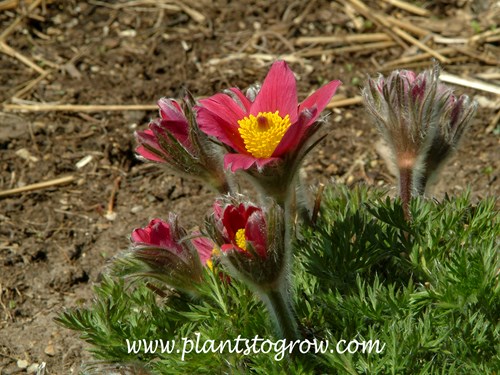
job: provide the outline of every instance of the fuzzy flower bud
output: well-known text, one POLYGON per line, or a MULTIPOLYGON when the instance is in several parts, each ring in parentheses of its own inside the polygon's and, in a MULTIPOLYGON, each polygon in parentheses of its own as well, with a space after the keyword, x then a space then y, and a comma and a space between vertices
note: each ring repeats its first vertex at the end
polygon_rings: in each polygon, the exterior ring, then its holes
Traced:
POLYGON ((417 75, 413 71, 402 70, 393 72, 386 78, 380 75, 377 80, 369 79, 363 91, 364 103, 375 124, 392 151, 393 159, 398 171, 399 189, 405 210, 405 216, 409 218, 408 206, 411 195, 417 193, 423 194, 428 181, 438 170, 456 147, 460 139, 470 122, 476 109, 476 104, 470 102, 467 96, 463 95, 458 98, 453 94, 453 90, 439 81, 440 67, 436 64, 432 70, 425 71, 417 75))
POLYGON ((131 238, 132 245, 130 252, 118 260, 115 270, 122 276, 143 277, 149 277, 159 280, 176 289, 187 292, 196 293, 192 283, 199 283, 203 279, 203 266, 210 266, 211 257, 214 246, 213 242, 207 238, 196 235, 189 237, 186 231, 178 225, 177 218, 174 214, 170 214, 168 220, 153 219, 147 227, 135 229, 132 233, 131 238))
POLYGON ((136 149, 137 154, 147 160, 168 165, 171 170, 179 174, 205 182, 219 192, 227 192, 229 188, 222 163, 222 151, 220 147, 209 140, 205 133, 200 131, 196 120, 196 115, 193 110, 194 100, 188 96, 179 104, 176 100, 163 98, 158 101, 160 117, 151 121, 147 130, 134 132, 139 145, 136 149))
POLYGON ((457 97, 451 94, 445 107, 440 123, 431 143, 424 162, 425 169, 420 180, 416 186, 419 193, 423 194, 427 185, 430 181, 434 180, 447 159, 455 152, 463 135, 469 126, 477 110, 477 102, 471 102, 467 95, 462 95, 457 97))

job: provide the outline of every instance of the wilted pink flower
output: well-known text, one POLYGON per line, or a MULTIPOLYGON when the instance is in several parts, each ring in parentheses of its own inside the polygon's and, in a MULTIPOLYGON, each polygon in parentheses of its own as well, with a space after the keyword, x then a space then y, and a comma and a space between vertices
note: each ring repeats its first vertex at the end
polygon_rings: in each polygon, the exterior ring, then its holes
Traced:
POLYGON ((200 129, 210 135, 215 137, 235 151, 225 155, 224 164, 226 168, 230 167, 233 172, 239 169, 248 169, 256 164, 259 169, 270 163, 279 161, 292 154, 296 154, 313 133, 313 125, 334 94, 341 81, 333 81, 322 87, 301 103, 298 103, 295 76, 284 61, 278 61, 273 64, 270 70, 254 100, 248 99, 237 87, 229 90, 230 95, 220 93, 200 101, 200 107, 198 111, 198 120, 200 129))
POLYGON ((182 102, 182 106, 176 100, 163 98, 158 101, 160 117, 151 121, 147 130, 134 132, 139 146, 135 149, 139 155, 147 160, 168 165, 172 171, 188 177, 200 180, 207 183, 216 190, 223 193, 228 192, 229 187, 222 163, 222 149, 209 139, 206 134, 200 131, 192 108, 194 100, 188 96, 182 102))

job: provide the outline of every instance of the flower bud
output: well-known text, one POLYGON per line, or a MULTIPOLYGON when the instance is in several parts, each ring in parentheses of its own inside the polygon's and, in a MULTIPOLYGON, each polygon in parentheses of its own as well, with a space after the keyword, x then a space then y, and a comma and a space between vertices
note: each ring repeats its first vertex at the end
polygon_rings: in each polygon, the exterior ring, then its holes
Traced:
POLYGON ((363 91, 364 103, 375 124, 392 151, 392 156, 398 170, 399 190, 405 209, 405 215, 409 218, 408 206, 411 195, 416 193, 423 194, 429 179, 433 177, 455 148, 476 111, 476 104, 471 104, 467 96, 463 95, 457 99, 450 88, 439 81, 440 67, 436 64, 432 70, 427 70, 417 75, 413 72, 405 70, 395 70, 386 78, 380 75, 377 80, 369 79, 363 91))

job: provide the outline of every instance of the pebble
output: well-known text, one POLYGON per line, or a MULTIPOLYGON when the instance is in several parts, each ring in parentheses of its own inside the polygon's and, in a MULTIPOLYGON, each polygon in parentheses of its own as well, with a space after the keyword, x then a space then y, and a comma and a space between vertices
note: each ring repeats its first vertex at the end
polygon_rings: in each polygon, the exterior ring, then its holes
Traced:
POLYGON ((17 367, 23 369, 27 368, 28 366, 28 361, 24 360, 18 360, 17 363, 17 367))
POLYGON ((136 214, 138 213, 145 209, 144 208, 142 205, 139 205, 132 207, 130 211, 132 211, 130 212, 136 214))
POLYGON ((38 371, 39 365, 38 363, 34 363, 30 365, 27 369, 27 374, 34 374, 38 371))
POLYGON ((50 344, 46 346, 44 350, 44 353, 49 356, 54 356, 56 354, 55 349, 53 344, 50 344))

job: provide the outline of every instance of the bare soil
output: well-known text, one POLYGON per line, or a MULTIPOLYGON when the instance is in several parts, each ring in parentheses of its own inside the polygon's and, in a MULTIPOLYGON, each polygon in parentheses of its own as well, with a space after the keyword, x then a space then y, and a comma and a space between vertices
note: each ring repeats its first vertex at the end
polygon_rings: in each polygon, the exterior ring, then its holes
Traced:
MULTIPOLYGON (((3 41, 48 73, 43 77, 17 57, 0 52, 0 100, 5 104, 57 103, 62 104, 155 104, 160 97, 179 97, 187 87, 195 96, 207 96, 230 86, 244 88, 263 79, 273 59, 286 56, 297 75, 300 99, 333 78, 344 82, 337 95, 351 97, 358 95, 366 75, 376 75, 387 62, 418 51, 412 47, 406 50, 399 46, 340 53, 328 51, 339 45, 298 44, 298 37, 385 32, 380 27, 360 18, 347 1, 276 2, 256 1, 82 1, 45 1, 29 11, 29 2, 21 1, 17 7, 0 11, 0 33, 19 18, 21 22, 3 41), (324 53, 304 57, 304 50, 325 49, 324 53)), ((144 128, 157 111, 11 111, 0 111, 0 191, 70 175, 76 177, 72 183, 0 198, 0 374, 27 373, 23 367, 45 362, 48 374, 77 374, 83 362, 90 360, 84 341, 52 321, 64 308, 78 307, 92 299, 92 289, 112 257, 128 247, 130 232, 155 217, 165 217, 170 210, 178 213, 185 227, 196 226, 215 196, 204 186, 176 177, 158 166, 140 162, 134 155, 134 129, 144 128), (80 168, 77 163, 87 156, 92 159, 80 168)), ((331 134, 305 162, 309 185, 335 180, 351 185, 361 183, 392 188, 394 180, 376 149, 378 136, 360 105, 335 108, 328 121, 331 134)), ((499 194, 499 126, 491 123, 499 107, 498 98, 492 94, 461 87, 456 91, 480 98, 481 107, 458 153, 451 159, 433 193, 438 196, 458 194, 469 186, 475 199, 499 194)), ((429 2, 430 16, 419 17, 381 2, 364 2, 380 12, 413 23, 447 38, 467 38, 498 25, 499 11, 492 2, 445 1, 429 2)), ((498 71, 499 66, 473 56, 460 55, 444 67, 446 72, 462 76, 498 71)), ((499 42, 494 40, 475 47, 480 51, 498 57, 499 42)), ((430 58, 422 66, 431 66, 430 58)))

